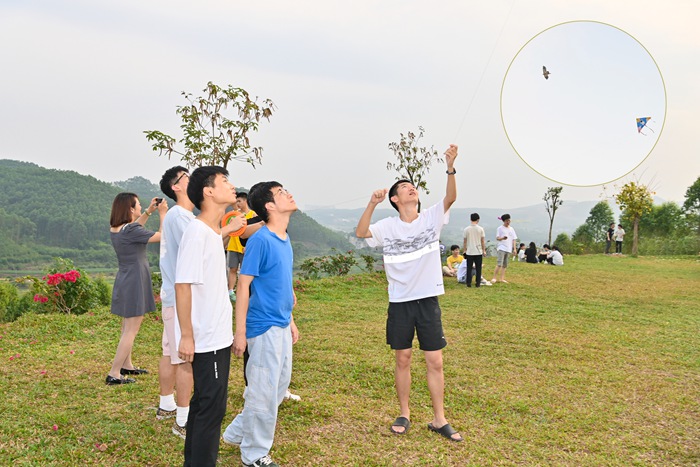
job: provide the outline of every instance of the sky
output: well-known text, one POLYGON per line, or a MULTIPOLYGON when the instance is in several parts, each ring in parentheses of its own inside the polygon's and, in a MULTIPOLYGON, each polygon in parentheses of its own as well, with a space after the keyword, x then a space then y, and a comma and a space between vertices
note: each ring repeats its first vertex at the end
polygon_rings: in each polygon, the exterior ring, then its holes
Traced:
MULTIPOLYGON (((180 138, 176 106, 185 104, 181 91, 198 95, 208 82, 245 88, 251 95, 272 99, 279 110, 251 136, 251 145, 264 147, 262 166, 254 168, 236 161, 228 166, 233 184, 244 188, 262 180, 278 180, 293 193, 301 209, 364 207, 374 189, 389 187, 397 175, 385 168, 394 158, 387 145, 405 132, 426 129, 420 144, 443 152, 451 143, 459 145, 456 207, 513 208, 539 204, 548 187, 564 184, 564 201, 608 200, 627 180, 645 182, 664 200, 682 202, 687 188, 700 176, 700 146, 693 113, 700 108, 700 27, 700 4, 694 1, 516 0, 355 1, 315 0, 249 2, 199 0, 37 1, 2 0, 0 10, 0 158, 27 161, 46 167, 74 171, 111 182, 141 176, 156 183, 166 169, 181 162, 153 152, 142 131, 156 129, 180 138), (637 133, 635 117, 653 117, 645 136, 637 133), (552 72, 548 81, 542 77, 542 64, 552 72)), ((444 194, 446 176, 443 164, 434 165, 427 177, 429 192, 421 195, 424 203, 438 202, 444 194)))

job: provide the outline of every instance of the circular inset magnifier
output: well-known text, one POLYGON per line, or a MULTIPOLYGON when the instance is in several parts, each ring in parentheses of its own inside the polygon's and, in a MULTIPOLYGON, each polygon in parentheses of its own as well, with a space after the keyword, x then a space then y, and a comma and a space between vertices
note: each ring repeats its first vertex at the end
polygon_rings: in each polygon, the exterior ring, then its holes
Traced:
POLYGON ((661 135, 666 116, 666 91, 661 73, 656 63, 644 46, 629 34, 611 25, 590 21, 573 21, 550 27, 529 40, 514 57, 504 77, 501 93, 501 118, 509 141, 522 160, 536 172, 560 184, 579 186, 593 186, 612 182, 630 173, 648 157, 661 135))

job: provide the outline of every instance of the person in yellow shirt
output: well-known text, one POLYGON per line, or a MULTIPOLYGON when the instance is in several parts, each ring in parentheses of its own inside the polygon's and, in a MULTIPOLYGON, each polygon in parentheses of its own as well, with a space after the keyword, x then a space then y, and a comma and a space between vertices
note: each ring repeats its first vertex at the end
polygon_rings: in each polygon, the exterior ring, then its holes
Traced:
MULTIPOLYGON (((245 248, 244 243, 241 242, 241 238, 237 236, 233 236, 229 238, 227 249, 228 280, 229 296, 232 301, 236 300, 235 290, 237 282, 239 269, 243 259, 245 248)), ((250 219, 256 216, 255 212, 249 208, 248 204, 247 193, 243 192, 236 193, 237 201, 235 207, 246 219, 250 219)))
POLYGON ((457 277, 457 270, 460 264, 464 259, 462 255, 460 255, 459 246, 457 245, 453 245, 450 247, 451 255, 447 257, 445 266, 443 266, 443 275, 451 277, 457 277))

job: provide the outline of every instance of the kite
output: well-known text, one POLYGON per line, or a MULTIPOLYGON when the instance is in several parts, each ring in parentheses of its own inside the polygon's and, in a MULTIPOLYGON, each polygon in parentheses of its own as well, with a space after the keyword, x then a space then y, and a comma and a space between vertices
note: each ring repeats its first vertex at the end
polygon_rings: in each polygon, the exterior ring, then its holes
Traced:
POLYGON ((546 66, 544 66, 542 67, 543 71, 543 75, 545 79, 549 79, 548 78, 551 72, 547 71, 546 66))
POLYGON ((653 132, 654 132, 652 128, 648 127, 647 124, 651 121, 651 117, 641 117, 636 119, 637 126, 638 132, 639 133, 645 136, 647 135, 644 133, 642 133, 642 129, 647 129, 653 132))

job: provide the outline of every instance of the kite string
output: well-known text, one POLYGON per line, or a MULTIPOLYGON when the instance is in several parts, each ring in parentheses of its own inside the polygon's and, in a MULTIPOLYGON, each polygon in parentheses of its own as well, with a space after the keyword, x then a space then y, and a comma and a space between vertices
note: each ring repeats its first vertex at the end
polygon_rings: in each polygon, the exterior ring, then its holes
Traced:
POLYGON ((459 135, 469 113, 474 100, 479 90, 484 77, 486 71, 491 61, 502 35, 511 13, 515 3, 515 0, 511 4, 510 8, 502 25, 501 29, 492 49, 489 57, 485 66, 482 71, 480 78, 468 104, 467 108, 461 121, 454 139, 455 143, 459 135))

